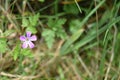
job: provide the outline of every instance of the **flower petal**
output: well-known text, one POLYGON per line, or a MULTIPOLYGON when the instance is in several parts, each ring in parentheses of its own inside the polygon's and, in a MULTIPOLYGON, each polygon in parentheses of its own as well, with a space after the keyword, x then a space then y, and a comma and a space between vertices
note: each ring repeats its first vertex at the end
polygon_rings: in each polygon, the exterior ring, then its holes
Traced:
POLYGON ((27 31, 26 33, 26 37, 29 38, 31 36, 31 32, 27 31))
POLYGON ((26 42, 24 42, 22 46, 23 48, 27 48, 28 47, 28 43, 26 42))
POLYGON ((26 41, 26 37, 24 36, 20 36, 20 40, 22 41, 26 41))
POLYGON ((30 48, 34 48, 34 45, 30 40, 29 43, 28 43, 30 48))
POLYGON ((34 35, 30 37, 29 40, 32 41, 36 41, 37 39, 36 35, 34 35))

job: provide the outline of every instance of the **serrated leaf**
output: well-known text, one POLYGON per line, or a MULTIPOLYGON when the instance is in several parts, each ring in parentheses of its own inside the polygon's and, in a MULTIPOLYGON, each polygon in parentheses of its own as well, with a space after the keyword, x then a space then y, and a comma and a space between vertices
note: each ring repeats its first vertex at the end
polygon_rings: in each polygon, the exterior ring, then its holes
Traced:
POLYGON ((29 31, 34 34, 38 32, 37 31, 35 27, 27 27, 26 31, 29 31))
POLYGON ((56 36, 61 38, 62 39, 66 39, 67 38, 67 34, 65 33, 64 29, 60 29, 56 32, 56 36))
POLYGON ((43 30, 42 35, 45 39, 47 45, 49 49, 51 48, 54 42, 55 34, 55 32, 49 29, 44 29, 44 32, 43 30))
POLYGON ((13 58, 15 60, 19 57, 20 51, 21 47, 20 49, 20 44, 17 44, 15 48, 14 48, 12 52, 13 58))
POLYGON ((29 58, 33 57, 33 54, 30 49, 22 49, 21 52, 21 54, 27 57, 31 57, 29 58))
POLYGON ((7 42, 5 41, 8 41, 4 38, 0 38, 0 53, 4 53, 7 49, 7 42))
POLYGON ((37 23, 39 18, 39 13, 35 15, 30 17, 29 18, 30 25, 33 27, 36 26, 37 23))
POLYGON ((49 19, 47 25, 55 31, 56 31, 58 27, 62 27, 63 24, 65 24, 66 20, 65 18, 61 18, 63 19, 59 19, 53 20, 54 19, 49 19))
POLYGON ((64 23, 65 25, 66 19, 62 18, 63 19, 59 19, 53 20, 54 19, 49 19, 47 24, 51 29, 52 30, 54 31, 56 36, 62 39, 65 39, 67 35, 64 30, 62 26, 63 26, 64 23))
POLYGON ((66 20, 67 19, 64 18, 56 20, 56 26, 61 27, 64 23, 65 25, 66 20))
POLYGON ((28 19, 24 18, 22 20, 22 27, 28 27, 29 26, 29 22, 28 19))

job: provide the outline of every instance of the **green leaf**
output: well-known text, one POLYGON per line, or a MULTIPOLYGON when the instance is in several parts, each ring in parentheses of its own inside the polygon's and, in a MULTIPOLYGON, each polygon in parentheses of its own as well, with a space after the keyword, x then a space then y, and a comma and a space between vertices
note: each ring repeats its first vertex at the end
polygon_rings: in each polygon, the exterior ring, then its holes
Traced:
POLYGON ((21 49, 21 54, 27 57, 31 57, 29 58, 33 57, 33 54, 30 49, 21 49))
POLYGON ((45 39, 46 43, 49 49, 50 48, 51 48, 53 44, 55 39, 53 38, 57 37, 63 39, 65 39, 67 35, 64 30, 62 26, 63 26, 64 23, 65 25, 66 19, 62 18, 64 19, 54 19, 56 20, 52 19, 49 19, 47 24, 49 28, 50 29, 44 29, 42 33, 42 35, 45 39))
POLYGON ((77 18, 76 20, 72 20, 69 25, 70 27, 70 31, 73 35, 73 33, 77 32, 77 31, 81 26, 80 27, 80 22, 77 18))
POLYGON ((56 26, 55 22, 56 21, 50 18, 47 23, 48 27, 53 28, 54 26, 55 24, 56 26))
POLYGON ((63 24, 65 24, 66 20, 65 18, 61 18, 63 19, 58 19, 56 20, 54 25, 57 27, 62 27, 63 24))
POLYGON ((39 13, 33 16, 29 17, 30 26, 35 27, 37 25, 39 17, 39 13))
POLYGON ((58 28, 62 27, 63 23, 64 25, 66 21, 66 19, 62 18, 63 19, 59 19, 53 20, 54 19, 49 19, 47 25, 52 29, 55 31, 59 29, 58 28))
POLYGON ((5 53, 7 49, 7 42, 5 41, 8 41, 4 38, 0 38, 0 53, 5 53))
POLYGON ((47 45, 49 49, 51 48, 54 42, 55 34, 55 32, 49 29, 44 29, 42 33, 42 35, 45 39, 47 45))
POLYGON ((39 0, 37 1, 43 2, 46 0, 39 0))
POLYGON ((25 18, 23 18, 22 21, 22 27, 28 27, 29 25, 29 21, 25 18))
POLYGON ((66 13, 77 14, 79 13, 79 10, 77 6, 75 5, 77 4, 67 4, 66 6, 65 4, 63 8, 66 13))
POLYGON ((58 29, 56 33, 56 36, 59 37, 64 40, 67 38, 67 34, 65 33, 64 29, 60 28, 62 29, 58 29))
POLYGON ((21 50, 20 45, 21 44, 17 44, 15 48, 14 48, 12 52, 13 58, 15 60, 19 57, 20 53, 20 48, 21 50))
POLYGON ((37 31, 35 27, 27 27, 26 31, 29 31, 33 33, 33 34, 37 33, 37 31))
POLYGON ((66 19, 62 18, 63 19, 59 19, 53 20, 54 19, 49 19, 47 24, 50 28, 50 29, 54 31, 56 36, 62 38, 60 39, 65 39, 67 35, 64 30, 62 26, 63 26, 64 23, 65 25, 66 19))

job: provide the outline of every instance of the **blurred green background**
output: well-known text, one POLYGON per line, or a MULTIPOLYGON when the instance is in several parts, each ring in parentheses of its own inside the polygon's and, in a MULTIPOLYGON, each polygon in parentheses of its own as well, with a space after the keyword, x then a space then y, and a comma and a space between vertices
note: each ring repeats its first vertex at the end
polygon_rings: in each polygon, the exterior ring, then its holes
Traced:
POLYGON ((120 35, 120 0, 0 0, 0 80, 120 80, 120 35), (22 44, 19 39, 20 36, 25 34, 28 30, 37 36, 37 41, 33 43, 35 44, 35 48, 31 49, 30 48, 22 49, 21 44, 22 44))

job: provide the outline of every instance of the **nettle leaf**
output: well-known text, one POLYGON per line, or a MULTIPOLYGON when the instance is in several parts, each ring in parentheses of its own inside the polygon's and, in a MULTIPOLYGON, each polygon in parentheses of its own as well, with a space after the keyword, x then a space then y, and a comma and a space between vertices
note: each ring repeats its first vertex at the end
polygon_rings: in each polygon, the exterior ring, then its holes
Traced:
POLYGON ((22 20, 22 27, 28 27, 29 26, 29 22, 28 19, 24 18, 22 20))
POLYGON ((53 44, 55 39, 54 40, 55 36, 55 32, 49 29, 44 29, 42 33, 42 35, 45 39, 47 45, 49 49, 51 48, 53 44))
POLYGON ((39 13, 35 15, 30 17, 29 18, 30 25, 34 27, 35 26, 37 25, 39 17, 39 13))
POLYGON ((21 53, 23 56, 30 57, 30 58, 33 57, 33 54, 30 49, 21 49, 21 53))
POLYGON ((0 38, 0 53, 5 53, 7 49, 7 41, 6 43, 7 39, 3 38, 0 38))
POLYGON ((12 54, 14 60, 15 60, 19 57, 21 48, 20 49, 20 44, 17 44, 15 48, 13 49, 12 54))

